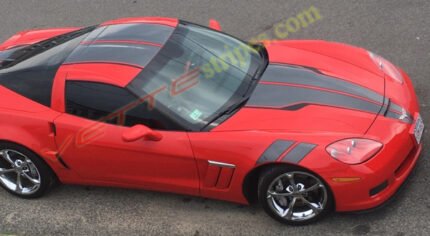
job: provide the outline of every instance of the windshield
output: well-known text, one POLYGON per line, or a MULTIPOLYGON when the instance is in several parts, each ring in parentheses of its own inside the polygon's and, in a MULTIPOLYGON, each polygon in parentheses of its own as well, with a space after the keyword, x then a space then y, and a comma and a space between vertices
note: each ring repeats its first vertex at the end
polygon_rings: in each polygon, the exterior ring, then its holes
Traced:
POLYGON ((213 118, 239 101, 243 100, 251 84, 253 77, 263 63, 261 57, 256 49, 237 39, 222 33, 203 27, 187 23, 181 23, 173 33, 168 41, 156 56, 128 86, 131 91, 141 98, 149 95, 154 98, 154 108, 169 117, 174 123, 183 124, 192 130, 204 128, 213 118))

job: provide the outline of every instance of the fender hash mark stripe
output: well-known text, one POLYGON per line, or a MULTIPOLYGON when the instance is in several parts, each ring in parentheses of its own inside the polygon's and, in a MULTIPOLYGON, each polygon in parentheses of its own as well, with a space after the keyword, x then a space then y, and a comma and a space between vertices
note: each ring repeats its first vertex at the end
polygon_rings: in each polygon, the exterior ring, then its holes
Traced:
POLYGON ((282 162, 286 162, 293 163, 297 164, 298 163, 310 153, 316 146, 315 144, 305 143, 300 143, 292 150, 285 155, 282 159, 282 162))
POLYGON ((263 164, 269 162, 275 162, 279 159, 281 159, 281 162, 285 162, 297 164, 309 154, 317 145, 309 143, 299 143, 295 145, 296 141, 282 140, 277 140, 271 144, 264 152, 257 161, 256 165, 263 164))
POLYGON ((274 162, 278 159, 280 155, 286 151, 290 146, 294 144, 294 141, 281 140, 277 140, 271 144, 260 157, 257 162, 257 165, 262 164, 268 162, 274 162))

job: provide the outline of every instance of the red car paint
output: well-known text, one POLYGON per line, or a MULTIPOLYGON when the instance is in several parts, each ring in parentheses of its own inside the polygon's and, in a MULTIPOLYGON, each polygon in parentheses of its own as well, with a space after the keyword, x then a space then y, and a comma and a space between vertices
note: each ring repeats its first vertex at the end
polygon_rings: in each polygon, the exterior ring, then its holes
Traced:
POLYGON ((25 45, 30 45, 44 40, 53 37, 73 31, 78 29, 80 29, 75 27, 71 27, 69 28, 56 28, 48 29, 30 30, 19 32, 7 40, 1 45, 0 46, 0 51, 9 49, 15 47, 25 45))
MULTIPOLYGON (((410 173, 421 151, 422 145, 415 143, 411 132, 414 123, 406 123, 377 114, 314 103, 297 110, 285 110, 257 107, 248 104, 227 120, 208 132, 157 131, 164 137, 158 142, 143 141, 125 142, 121 137, 128 128, 84 119, 65 113, 65 81, 81 80, 105 83, 124 88, 142 69, 132 65, 92 62, 63 64, 56 73, 52 94, 51 107, 45 107, 0 85, 0 139, 20 144, 32 150, 45 160, 54 171, 62 183, 136 188, 187 194, 248 204, 244 189, 244 183, 247 177, 262 166, 279 165, 287 152, 302 142, 316 144, 315 148, 297 165, 319 175, 329 186, 334 196, 337 211, 349 211, 366 209, 378 206, 392 196, 410 173), (367 162, 356 165, 348 165, 331 158, 325 149, 328 145, 339 140, 352 137, 360 137, 378 140, 384 144, 383 149, 367 162), (280 139, 294 140, 295 144, 273 161, 256 164, 262 154, 275 141, 280 139), (388 180, 388 187, 374 196, 369 196, 369 190, 388 180), (210 161, 229 163, 234 168, 211 165, 210 161), (337 182, 337 178, 356 178, 354 182, 337 182), (58 158, 58 153, 67 165, 62 164, 58 158), (57 127, 53 131, 52 123, 57 127)), ((319 41, 275 41, 266 44, 271 63, 294 65, 316 69, 325 75, 363 87, 389 98, 413 115, 419 113, 418 102, 410 79, 404 72, 405 84, 399 84, 384 75, 372 61, 365 50, 342 44, 319 41)), ((0 51, 21 45, 32 44, 78 28, 66 28, 30 31, 17 34, 0 46, 0 51)), ((129 18, 106 22, 101 26, 132 23, 158 24, 171 27, 178 26, 178 19, 158 18, 129 18)), ((260 84, 279 86, 293 85, 288 83, 260 81, 260 84)), ((343 91, 324 89, 342 95, 343 91)), ((294 86, 306 88, 303 84, 294 86)))

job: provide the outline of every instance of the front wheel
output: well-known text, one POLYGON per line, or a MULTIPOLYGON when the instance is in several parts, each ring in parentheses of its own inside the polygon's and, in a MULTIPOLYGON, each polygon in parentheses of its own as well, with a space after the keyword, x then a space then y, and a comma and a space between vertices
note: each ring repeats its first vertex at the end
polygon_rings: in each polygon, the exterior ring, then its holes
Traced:
POLYGON ((14 195, 24 198, 36 198, 41 196, 52 186, 53 186, 56 180, 55 176, 47 164, 36 155, 34 153, 23 147, 15 144, 7 143, 0 143, 0 185, 6 190, 14 195))
POLYGON ((320 178, 309 172, 301 169, 284 166, 280 166, 271 168, 264 172, 259 179, 258 192, 260 204, 269 215, 280 222, 292 225, 301 225, 308 224, 317 220, 331 210, 333 199, 331 193, 326 185, 320 178))

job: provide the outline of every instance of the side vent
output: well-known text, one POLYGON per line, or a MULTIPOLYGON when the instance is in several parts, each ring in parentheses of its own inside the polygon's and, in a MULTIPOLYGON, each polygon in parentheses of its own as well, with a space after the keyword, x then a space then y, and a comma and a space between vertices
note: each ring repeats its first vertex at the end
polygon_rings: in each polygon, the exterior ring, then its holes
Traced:
POLYGON ((227 189, 230 185, 235 168, 235 165, 231 164, 213 161, 208 161, 208 167, 205 178, 204 179, 204 186, 207 187, 213 187, 219 189, 227 189))
POLYGON ((51 133, 53 136, 56 136, 57 130, 56 131, 56 126, 53 122, 49 122, 49 125, 51 133))
POLYGON ((59 154, 56 154, 57 159, 61 164, 61 166, 62 164, 64 168, 69 169, 70 169, 68 165, 67 165, 59 154))

